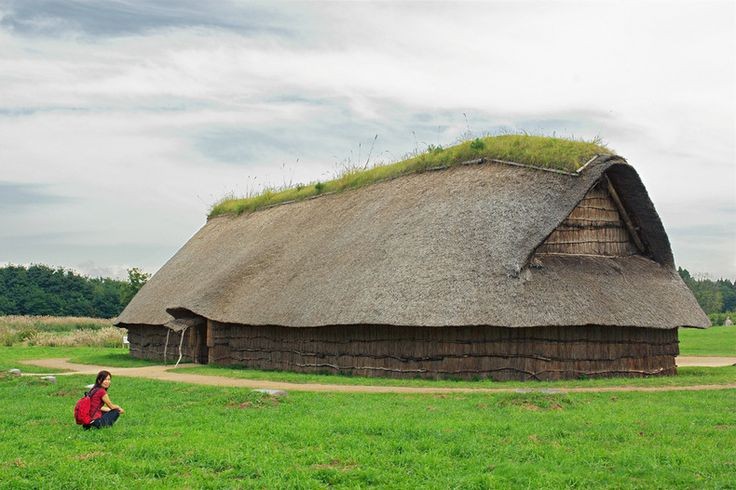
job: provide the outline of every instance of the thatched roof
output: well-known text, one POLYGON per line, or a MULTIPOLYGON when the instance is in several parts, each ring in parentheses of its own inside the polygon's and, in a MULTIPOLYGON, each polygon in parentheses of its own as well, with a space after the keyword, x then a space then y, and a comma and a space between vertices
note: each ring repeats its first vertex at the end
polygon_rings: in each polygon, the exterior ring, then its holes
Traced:
POLYGON ((578 176, 492 162, 409 175, 334 195, 279 206, 239 216, 227 215, 212 218, 142 289, 117 320, 117 324, 165 325, 175 313, 187 310, 218 322, 299 327, 351 324, 374 324, 428 326, 481 325, 519 327, 597 324, 665 328, 708 325, 708 320, 677 274, 666 233, 638 175, 622 158, 606 156, 595 159, 578 176), (535 250, 605 173, 639 228, 639 236, 647 249, 647 257, 545 256, 528 263, 535 250))

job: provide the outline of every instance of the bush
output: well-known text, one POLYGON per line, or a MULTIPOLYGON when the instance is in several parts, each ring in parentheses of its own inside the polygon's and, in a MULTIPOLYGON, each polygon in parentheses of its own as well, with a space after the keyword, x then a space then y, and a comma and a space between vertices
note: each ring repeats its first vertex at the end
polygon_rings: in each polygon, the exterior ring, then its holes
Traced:
POLYGON ((736 312, 730 311, 732 312, 712 313, 708 315, 708 316, 713 326, 723 326, 726 320, 726 318, 730 317, 732 322, 736 325, 736 312))
POLYGON ((471 149, 476 150, 482 150, 485 148, 485 144, 483 140, 479 138, 477 138, 471 142, 470 147, 471 149))

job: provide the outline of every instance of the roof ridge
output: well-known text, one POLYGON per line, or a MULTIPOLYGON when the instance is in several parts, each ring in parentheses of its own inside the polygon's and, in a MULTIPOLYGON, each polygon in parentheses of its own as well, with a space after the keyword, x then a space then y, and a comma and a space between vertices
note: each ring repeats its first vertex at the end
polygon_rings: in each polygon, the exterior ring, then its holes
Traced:
POLYGON ((465 141, 447 148, 430 146, 427 151, 397 162, 379 165, 369 168, 349 168, 331 180, 280 188, 266 188, 257 195, 241 198, 226 198, 214 205, 207 219, 222 214, 238 214, 269 208, 275 205, 297 201, 369 185, 409 174, 420 173, 430 170, 438 170, 457 165, 491 162, 553 172, 558 174, 575 176, 581 164, 589 165, 591 160, 613 152, 598 140, 590 141, 528 135, 499 135, 465 141))
MULTIPOLYGON (((385 178, 371 182, 369 185, 373 185, 394 180, 412 175, 416 175, 427 172, 440 171, 447 170, 455 167, 464 166, 478 165, 486 163, 494 163, 548 172, 573 177, 580 177, 585 169, 598 159, 603 158, 607 161, 611 158, 619 159, 628 164, 624 158, 614 154, 596 154, 584 164, 581 168, 574 172, 567 172, 562 170, 499 159, 482 157, 477 159, 468 160, 455 163, 425 168, 420 171, 409 172, 385 178)), ((252 212, 267 210, 284 205, 313 200, 325 196, 340 194, 347 191, 360 189, 361 187, 351 189, 347 189, 324 192, 311 196, 300 199, 294 199, 266 205, 252 212)), ((207 217, 207 221, 222 216, 239 216, 240 213, 232 212, 229 212, 207 217)))

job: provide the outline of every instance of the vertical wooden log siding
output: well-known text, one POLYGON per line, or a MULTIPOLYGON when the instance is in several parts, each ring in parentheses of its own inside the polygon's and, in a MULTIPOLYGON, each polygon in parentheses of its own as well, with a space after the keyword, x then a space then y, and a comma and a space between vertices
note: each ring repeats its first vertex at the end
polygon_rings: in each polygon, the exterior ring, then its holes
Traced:
POLYGON ((215 346, 213 331, 213 323, 212 321, 208 319, 206 325, 206 345, 209 349, 215 346))
POLYGON ((633 255, 639 253, 639 249, 633 241, 628 229, 624 223, 616 205, 610 194, 607 186, 603 183, 599 183, 589 191, 585 197, 562 223, 557 227, 537 250, 538 254, 552 253, 559 254, 573 254, 614 256, 618 257, 633 255))
MULTIPOLYGON (((257 369, 336 373, 356 375, 404 378, 437 378, 513 380, 537 379, 542 380, 566 379, 584 377, 675 375, 675 357, 678 353, 677 329, 661 329, 599 326, 512 328, 474 326, 460 327, 407 327, 360 325, 299 328, 236 325, 210 322, 214 344, 209 349, 209 361, 214 364, 243 366, 257 369)), ((130 326, 131 353, 134 357, 161 360, 163 351, 165 327, 130 326)), ((185 352, 185 360, 192 360, 191 352, 185 352)))
MULTIPOLYGON (((186 339, 186 345, 187 347, 186 352, 190 353, 190 358, 195 362, 199 362, 201 359, 201 355, 199 351, 199 347, 202 342, 202 330, 196 326, 193 326, 188 328, 184 334, 186 339)), ((178 359, 178 350, 179 334, 174 334, 172 331, 172 336, 176 339, 175 350, 178 359)), ((184 353, 186 349, 182 348, 182 353, 184 353)), ((171 345, 169 345, 169 351, 171 351, 171 345)))
MULTIPOLYGON (((164 361, 164 350, 167 338, 167 328, 162 326, 131 325, 128 331, 128 335, 130 344, 130 352, 132 357, 136 358, 160 361, 164 361)), ((197 351, 194 346, 198 345, 197 344, 195 328, 188 328, 184 334, 184 339, 182 347, 183 356, 181 362, 194 362, 195 358, 193 354, 197 351)), ((173 364, 178 358, 179 352, 180 333, 172 331, 168 338, 167 361, 173 364)))

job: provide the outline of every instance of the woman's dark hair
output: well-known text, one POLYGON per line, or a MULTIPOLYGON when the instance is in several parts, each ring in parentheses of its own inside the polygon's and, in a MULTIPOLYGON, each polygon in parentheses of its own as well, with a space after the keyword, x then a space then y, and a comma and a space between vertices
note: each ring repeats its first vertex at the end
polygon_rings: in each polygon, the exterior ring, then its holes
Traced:
POLYGON ((94 387, 96 388, 100 388, 101 386, 103 381, 109 376, 111 377, 111 373, 109 371, 103 370, 97 374, 97 375, 94 387))

